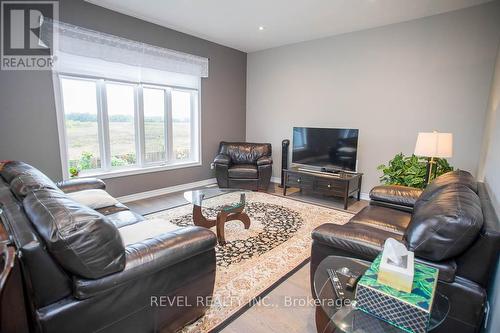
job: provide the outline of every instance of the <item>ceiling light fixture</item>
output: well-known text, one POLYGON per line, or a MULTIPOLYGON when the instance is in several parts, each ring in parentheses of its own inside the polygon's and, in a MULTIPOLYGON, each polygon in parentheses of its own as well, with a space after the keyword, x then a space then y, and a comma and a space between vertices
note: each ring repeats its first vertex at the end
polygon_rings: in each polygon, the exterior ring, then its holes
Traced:
POLYGON ((259 28, 259 31, 263 31, 264 30, 264 26, 259 26, 258 30, 259 28))

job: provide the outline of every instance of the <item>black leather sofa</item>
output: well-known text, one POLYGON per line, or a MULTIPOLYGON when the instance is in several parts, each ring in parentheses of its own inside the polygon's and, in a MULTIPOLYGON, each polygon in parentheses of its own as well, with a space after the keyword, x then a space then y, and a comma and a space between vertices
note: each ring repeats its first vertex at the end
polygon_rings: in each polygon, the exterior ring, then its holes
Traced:
POLYGON ((219 148, 218 155, 215 157, 214 162, 217 182, 220 188, 241 188, 255 190, 266 190, 270 183, 272 172, 272 151, 271 144, 267 143, 251 143, 229 142, 221 142, 219 148))
POLYGON ((453 171, 435 179, 424 191, 400 186, 376 186, 370 193, 371 202, 345 225, 323 224, 312 232, 311 277, 313 277, 317 267, 323 258, 330 255, 348 256, 371 261, 379 254, 386 239, 391 237, 403 242, 415 253, 416 260, 438 268, 439 272, 438 291, 447 296, 450 302, 450 312, 443 324, 432 332, 451 332, 458 333, 479 332, 484 318, 486 299, 491 276, 495 269, 500 251, 500 222, 495 212, 484 184, 475 181, 469 173, 464 171, 453 171))
POLYGON ((104 189, 106 184, 96 179, 77 179, 56 184, 35 168, 22 162, 0 162, 0 207, 3 211, 1 218, 16 248, 18 261, 22 273, 20 278, 26 301, 26 312, 31 332, 160 332, 173 332, 203 315, 207 304, 198 300, 212 295, 215 277, 215 235, 207 229, 199 227, 180 228, 166 221, 161 221, 161 231, 151 229, 143 217, 135 213, 120 203, 97 210, 93 210, 71 199, 67 193, 89 189, 104 189), (141 234, 140 238, 129 242, 123 233, 130 228, 135 228, 134 235, 141 234), (192 306, 184 306, 185 299, 192 306))

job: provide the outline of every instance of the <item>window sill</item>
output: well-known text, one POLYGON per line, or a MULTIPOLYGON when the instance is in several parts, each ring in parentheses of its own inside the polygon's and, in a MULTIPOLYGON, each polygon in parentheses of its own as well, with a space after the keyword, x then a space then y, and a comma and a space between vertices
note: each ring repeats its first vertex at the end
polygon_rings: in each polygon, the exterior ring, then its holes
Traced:
POLYGON ((184 162, 182 163, 175 163, 164 165, 160 165, 144 167, 140 168, 136 167, 109 171, 98 171, 82 173, 77 177, 74 177, 70 179, 83 178, 94 177, 104 179, 116 178, 135 175, 158 172, 172 170, 200 166, 203 164, 200 162, 184 162))

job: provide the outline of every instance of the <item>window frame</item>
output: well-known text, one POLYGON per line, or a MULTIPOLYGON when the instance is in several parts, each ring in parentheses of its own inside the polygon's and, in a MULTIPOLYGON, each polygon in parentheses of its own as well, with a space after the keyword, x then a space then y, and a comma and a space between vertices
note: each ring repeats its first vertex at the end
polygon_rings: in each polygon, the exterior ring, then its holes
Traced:
POLYGON ((202 166, 201 157, 201 79, 200 77, 196 88, 171 85, 165 85, 140 82, 135 82, 67 73, 53 73, 53 79, 60 153, 63 176, 63 180, 71 178, 69 172, 68 146, 62 84, 62 79, 85 80, 95 82, 96 88, 97 114, 99 149, 99 153, 101 160, 101 168, 82 171, 78 177, 98 176, 103 179, 183 168, 202 166), (107 111, 106 82, 117 84, 133 85, 134 89, 134 125, 136 157, 136 164, 129 166, 111 167, 111 154, 109 132, 109 119, 107 111), (165 115, 164 119, 165 151, 165 161, 145 162, 145 133, 143 88, 159 89, 164 92, 164 102, 165 115), (190 128, 191 156, 190 160, 178 160, 174 158, 173 146, 171 90, 191 92, 190 128))

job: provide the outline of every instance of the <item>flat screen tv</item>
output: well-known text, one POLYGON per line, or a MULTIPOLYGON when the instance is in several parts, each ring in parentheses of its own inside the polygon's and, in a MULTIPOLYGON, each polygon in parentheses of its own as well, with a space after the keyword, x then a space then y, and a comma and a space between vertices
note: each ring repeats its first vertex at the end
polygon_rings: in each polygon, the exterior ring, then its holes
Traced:
POLYGON ((344 170, 345 171, 356 171, 358 136, 359 129, 316 128, 293 127, 293 141, 292 162, 295 164, 323 168, 328 171, 344 170))

